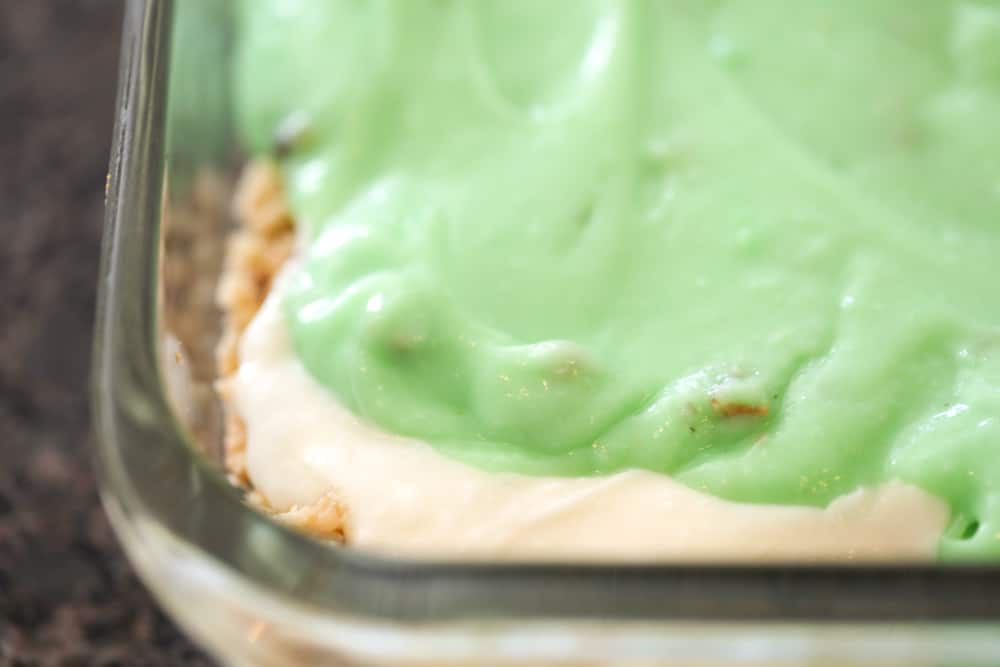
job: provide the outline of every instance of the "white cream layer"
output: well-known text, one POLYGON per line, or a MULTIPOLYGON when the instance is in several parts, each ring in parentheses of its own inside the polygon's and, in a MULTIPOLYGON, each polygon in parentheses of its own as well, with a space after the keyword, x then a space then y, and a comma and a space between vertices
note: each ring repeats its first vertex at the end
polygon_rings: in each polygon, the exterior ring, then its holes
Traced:
POLYGON ((347 535, 352 546, 395 554, 453 559, 614 560, 795 560, 932 558, 949 515, 944 503, 914 486, 895 481, 874 489, 862 489, 839 498, 826 508, 734 503, 688 488, 664 475, 639 470, 592 478, 535 477, 485 472, 439 455, 429 444, 389 434, 359 420, 308 374, 294 353, 274 290, 243 337, 240 369, 234 381, 235 406, 246 422, 248 470, 254 486, 279 510, 310 505, 332 491, 348 510, 347 535))

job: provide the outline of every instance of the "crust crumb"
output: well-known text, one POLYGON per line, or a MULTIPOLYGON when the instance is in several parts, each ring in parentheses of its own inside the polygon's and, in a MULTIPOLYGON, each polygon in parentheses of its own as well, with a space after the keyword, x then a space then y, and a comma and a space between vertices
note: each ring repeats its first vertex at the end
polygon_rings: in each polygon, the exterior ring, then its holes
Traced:
POLYGON ((745 416, 763 417, 768 416, 770 411, 768 405, 756 405, 747 403, 735 402, 723 402, 713 398, 710 402, 712 409, 723 417, 727 418, 745 416))
POLYGON ((280 269, 292 254, 295 243, 294 223, 288 208, 280 175, 275 164, 261 160, 249 163, 240 178, 234 198, 233 210, 239 226, 230 239, 226 254, 224 269, 216 292, 216 300, 224 315, 223 331, 216 353, 216 366, 219 379, 215 386, 225 408, 225 464, 232 482, 247 489, 246 502, 284 523, 318 538, 346 542, 346 508, 329 492, 313 504, 293 507, 285 511, 276 510, 258 490, 252 489, 246 463, 246 426, 233 404, 232 379, 240 366, 239 349, 244 332, 264 302, 280 269))
POLYGON ((334 540, 340 543, 344 543, 346 539, 345 533, 346 515, 345 507, 333 496, 332 492, 326 494, 313 504, 306 506, 295 506, 284 512, 273 514, 275 518, 293 527, 320 538, 334 540))
POLYGON ((342 544, 346 542, 347 509, 339 502, 333 492, 328 492, 314 503, 307 505, 296 505, 285 511, 280 511, 273 508, 265 496, 256 490, 251 490, 246 495, 247 503, 268 514, 273 518, 293 528, 322 539, 332 540, 342 544))

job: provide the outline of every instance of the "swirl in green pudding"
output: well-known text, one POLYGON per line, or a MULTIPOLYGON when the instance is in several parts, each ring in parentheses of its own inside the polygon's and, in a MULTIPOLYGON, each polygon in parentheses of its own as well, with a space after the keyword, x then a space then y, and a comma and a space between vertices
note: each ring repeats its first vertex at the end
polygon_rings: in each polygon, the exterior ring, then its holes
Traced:
POLYGON ((667 473, 696 489, 737 501, 821 505, 858 487, 897 478, 920 486, 950 503, 955 524, 940 546, 944 557, 1000 556, 1000 1, 886 0, 546 0, 295 1, 242 2, 236 102, 245 140, 259 154, 277 151, 307 244, 283 299, 296 350, 309 372, 355 412, 387 429, 426 440, 444 454, 485 469, 547 475, 594 475, 638 467, 667 473))

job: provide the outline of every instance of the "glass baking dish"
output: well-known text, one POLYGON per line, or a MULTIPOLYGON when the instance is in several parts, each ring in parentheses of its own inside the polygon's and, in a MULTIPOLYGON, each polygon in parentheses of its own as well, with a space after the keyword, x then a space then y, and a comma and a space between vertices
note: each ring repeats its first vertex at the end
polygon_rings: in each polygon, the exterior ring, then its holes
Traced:
POLYGON ((977 566, 793 566, 449 564, 395 560, 320 543, 287 529, 246 506, 222 473, 219 407, 214 397, 212 353, 221 326, 212 302, 230 220, 227 206, 240 157, 230 135, 227 65, 231 36, 225 0, 129 0, 126 8, 116 125, 109 175, 93 384, 97 468, 108 513, 137 570, 171 615, 224 664, 238 665, 800 665, 1000 665, 1000 568, 977 566), (198 30, 197 42, 172 44, 177 6, 185 2, 185 34, 198 30))

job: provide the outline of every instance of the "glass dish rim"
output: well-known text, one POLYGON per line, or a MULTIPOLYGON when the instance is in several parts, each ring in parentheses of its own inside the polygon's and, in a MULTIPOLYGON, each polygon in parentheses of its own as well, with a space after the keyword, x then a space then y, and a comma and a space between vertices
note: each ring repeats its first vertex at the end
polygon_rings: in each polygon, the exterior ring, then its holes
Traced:
POLYGON ((195 453, 172 414, 158 369, 156 308, 160 210, 163 192, 167 74, 173 0, 130 0, 126 3, 115 127, 108 178, 94 353, 92 402, 96 437, 96 466, 106 504, 113 503, 127 522, 148 520, 258 587, 331 612, 419 622, 499 618, 547 618, 698 621, 946 622, 1000 620, 1000 566, 965 564, 819 565, 593 564, 460 563, 400 560, 322 544, 273 522, 242 503, 239 492, 195 453))

